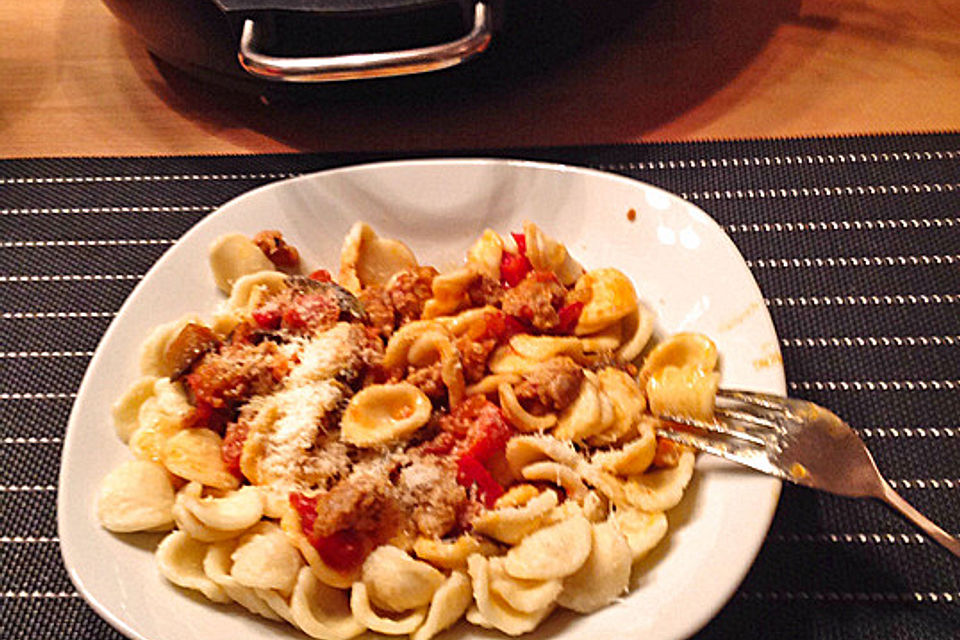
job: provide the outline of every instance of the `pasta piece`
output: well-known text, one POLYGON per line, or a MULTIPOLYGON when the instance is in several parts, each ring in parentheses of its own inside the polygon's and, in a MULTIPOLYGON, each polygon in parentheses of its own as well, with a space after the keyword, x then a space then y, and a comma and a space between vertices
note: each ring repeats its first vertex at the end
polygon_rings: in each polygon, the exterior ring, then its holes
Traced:
POLYGON ((352 586, 350 598, 350 607, 355 619, 370 630, 388 635, 403 635, 410 634, 420 626, 426 617, 426 608, 422 607, 408 612, 403 617, 395 619, 378 615, 374 610, 369 599, 366 585, 362 582, 357 582, 352 586))
POLYGON ((345 442, 361 447, 370 447, 388 444, 410 435, 424 425, 430 418, 432 406, 426 395, 414 385, 407 383, 395 383, 369 386, 363 389, 350 400, 341 420, 341 437, 345 442))
POLYGON ((540 361, 528 358, 517 353, 509 344, 497 346, 491 353, 487 362, 487 367, 493 374, 502 375, 522 375, 530 372, 540 366, 540 361))
POLYGON ((568 497, 577 501, 581 501, 587 493, 587 489, 577 472, 571 467, 552 461, 540 461, 524 467, 521 473, 524 479, 532 481, 543 481, 552 483, 562 488, 568 497))
POLYGON ((465 396, 478 395, 485 395, 497 393, 501 384, 514 385, 520 382, 522 378, 518 375, 513 373, 490 374, 472 385, 465 388, 465 396))
POLYGON ((432 331, 419 336, 411 345, 408 354, 409 363, 419 366, 429 364, 439 360, 441 364, 441 378, 448 391, 448 400, 451 407, 455 406, 461 402, 465 395, 465 382, 460 351, 455 345, 448 332, 432 331))
MULTIPOLYGON (((264 499, 258 487, 249 485, 220 497, 212 496, 200 497, 200 490, 188 492, 181 491, 177 497, 181 497, 184 507, 206 527, 227 531, 237 531, 246 529, 258 523, 264 512, 264 499)), ((200 484, 193 483, 199 490, 200 484)))
POLYGON ((611 520, 624 536, 630 549, 633 562, 637 562, 654 548, 666 535, 668 528, 668 522, 666 516, 663 512, 647 512, 637 509, 617 509, 612 513, 611 520))
POLYGON ((541 491, 533 485, 529 484, 515 484, 508 489, 495 501, 494 508, 500 508, 517 507, 522 506, 534 498, 540 495, 541 491))
POLYGON ((289 494, 281 488, 265 486, 259 486, 263 503, 263 513, 264 517, 277 520, 281 520, 287 513, 293 511, 289 501, 289 494))
POLYGON ((192 407, 183 388, 180 384, 172 382, 169 378, 159 378, 154 384, 154 396, 157 402, 157 407, 159 411, 169 416, 177 418, 182 418, 192 411, 192 407))
POLYGON ((203 428, 181 430, 167 440, 163 446, 162 458, 164 466, 172 473, 187 480, 196 481, 206 486, 224 490, 236 489, 239 485, 239 479, 228 470, 221 456, 221 437, 211 430, 203 428))
POLYGON ((419 367, 429 366, 440 360, 441 366, 441 378, 448 391, 450 405, 454 406, 462 400, 465 394, 465 385, 460 353, 454 343, 450 333, 440 322, 428 321, 419 321, 406 324, 391 336, 384 353, 383 366, 388 369, 398 369, 405 370, 408 365, 419 367))
POLYGON ((597 333, 612 324, 618 322, 637 309, 639 303, 632 282, 619 270, 611 268, 600 268, 586 273, 577 280, 574 291, 587 298, 575 328, 575 334, 579 336, 597 333))
POLYGON ((612 352, 618 349, 621 345, 623 332, 622 323, 615 322, 597 333, 583 336, 579 339, 583 351, 592 354, 604 352, 612 352))
POLYGON ((499 551, 498 547, 492 543, 469 534, 462 534, 455 541, 451 542, 422 537, 418 537, 413 546, 413 551, 418 557, 436 567, 443 569, 459 569, 465 567, 467 558, 471 555, 477 553, 485 556, 494 554, 499 551))
MULTIPOLYGON (((468 569, 472 582, 473 593, 482 626, 489 626, 509 635, 516 636, 532 630, 553 610, 552 604, 541 610, 531 613, 518 611, 505 602, 497 595, 490 592, 489 565, 489 560, 478 555, 473 555, 468 560, 468 569)), ((476 616, 472 618, 468 610, 468 618, 472 623, 476 616)))
POLYGON ((485 229, 481 236, 467 251, 467 261, 477 272, 494 281, 500 281, 500 266, 503 250, 503 242, 499 235, 490 229, 485 229))
POLYGON ((163 390, 164 385, 169 386, 169 381, 165 379, 158 379, 154 386, 154 395, 143 402, 140 406, 137 419, 139 426, 132 434, 128 443, 134 455, 141 459, 162 462, 164 446, 168 440, 183 429, 182 422, 184 415, 179 413, 173 413, 167 412, 173 402, 161 404, 158 390, 163 390))
POLYGON ((596 492, 591 490, 584 497, 582 501, 582 509, 585 516, 592 522, 600 522, 606 519, 609 513, 609 507, 608 503, 601 495, 596 492))
POLYGON ((364 628, 352 614, 348 597, 344 591, 330 587, 317 580, 312 571, 306 567, 300 570, 291 600, 290 607, 293 618, 297 626, 310 636, 319 640, 349 640, 363 632, 364 628))
POLYGON ((247 315, 262 299, 271 294, 280 293, 287 285, 287 275, 278 271, 261 271, 242 276, 234 282, 229 298, 226 305, 227 309, 247 315))
POLYGON ((583 269, 569 254, 562 244, 550 238, 532 222, 527 221, 523 224, 526 249, 526 255, 535 269, 552 271, 565 286, 573 285, 583 273, 583 269))
POLYGON ((600 416, 598 428, 599 433, 608 432, 615 424, 618 415, 612 401, 608 395, 601 392, 599 388, 599 382, 594 375, 598 389, 598 398, 600 406, 600 416))
POLYGON ((133 454, 141 459, 148 460, 160 461, 163 442, 182 428, 179 419, 165 414, 160 408, 157 399, 152 396, 143 401, 139 408, 137 418, 137 427, 131 435, 128 444, 133 454))
POLYGON ((710 339, 700 333, 677 333, 654 347, 644 361, 639 376, 640 386, 645 386, 649 378, 657 375, 668 367, 691 367, 707 372, 712 371, 716 368, 718 357, 716 346, 710 339))
POLYGON ((212 243, 209 249, 209 263, 214 280, 218 288, 226 294, 230 293, 233 285, 240 277, 257 272, 273 270, 275 266, 251 239, 240 233, 233 233, 221 236, 212 243))
POLYGON ((358 221, 353 226, 345 239, 341 250, 340 263, 339 283, 354 294, 358 293, 364 286, 375 285, 384 286, 395 273, 418 266, 417 261, 412 251, 403 243, 397 240, 379 237, 369 225, 358 221))
POLYGON ((543 362, 557 356, 566 355, 576 359, 583 355, 583 344, 578 338, 571 336, 535 336, 527 334, 518 334, 510 338, 509 345, 522 358, 539 362, 543 362))
POLYGON ((653 331, 654 321, 654 315, 643 304, 638 302, 637 309, 625 316, 621 322, 622 343, 616 354, 625 362, 633 362, 638 358, 649 341, 653 331))
POLYGON ((195 314, 189 314, 174 321, 156 326, 148 335, 141 346, 140 353, 140 370, 143 376, 168 377, 174 373, 174 366, 165 359, 164 355, 170 342, 174 339, 187 324, 193 323, 202 324, 200 318, 195 314))
POLYGON ((269 607, 270 610, 280 618, 294 626, 296 625, 288 600, 279 593, 273 590, 265 589, 254 589, 254 594, 269 607))
POLYGON ((591 547, 591 524, 581 515, 577 514, 561 522, 540 529, 522 539, 520 543, 509 550, 505 557, 504 570, 513 577, 531 580, 546 580, 556 578, 563 578, 577 571, 589 555, 591 547))
POLYGON ((497 389, 501 408, 510 422, 520 432, 542 432, 554 426, 557 422, 556 414, 548 414, 540 416, 535 416, 524 409, 517 398, 513 388, 510 384, 501 383, 497 389))
POLYGON ((682 498, 685 489, 692 477, 695 459, 694 453, 683 450, 676 467, 662 469, 628 477, 622 480, 600 471, 588 479, 595 486, 620 508, 634 508, 650 512, 665 511, 677 505, 682 498))
POLYGON ((442 573, 428 564, 413 558, 403 550, 391 545, 383 545, 374 550, 363 563, 362 580, 367 587, 372 601, 378 606, 388 611, 401 612, 425 606, 429 603, 434 593, 445 580, 442 573))
POLYGON ((559 503, 556 493, 551 490, 546 490, 520 507, 511 507, 486 510, 477 515, 472 522, 474 530, 502 542, 509 544, 516 544, 538 528, 552 509, 559 503))
POLYGON ((411 636, 411 640, 428 640, 438 633, 451 626, 464 615, 472 600, 472 592, 470 578, 463 571, 453 571, 444 583, 434 593, 426 619, 421 627, 411 636))
POLYGON ((155 553, 161 575, 176 585, 201 592, 210 600, 222 603, 229 602, 230 598, 223 589, 206 575, 203 566, 204 559, 208 549, 208 545, 193 539, 182 531, 173 531, 162 540, 155 553))
POLYGON ((605 430, 604 417, 602 413, 602 406, 595 374, 589 371, 584 371, 584 379, 581 385, 579 394, 575 400, 560 413, 557 426, 552 433, 557 439, 572 441, 582 441, 605 430))
POLYGON ((473 604, 469 606, 465 615, 466 620, 471 624, 486 629, 495 629, 494 625, 485 618, 480 612, 476 604, 473 604))
POLYGON ((624 536, 612 522, 604 522, 592 525, 592 544, 590 554, 577 572, 564 579, 562 591, 557 600, 560 606, 582 613, 591 613, 609 604, 627 590, 630 577, 632 560, 631 550, 624 536))
POLYGON ((615 414, 613 424, 607 429, 589 438, 588 442, 594 446, 601 446, 620 442, 634 435, 642 413, 646 407, 646 400, 636 381, 628 373, 610 366, 601 370, 597 375, 597 380, 600 394, 612 403, 615 414))
POLYGON ((432 282, 432 292, 433 296, 424 303, 422 318, 429 319, 450 315, 462 308, 470 305, 470 300, 466 290, 479 277, 479 273, 472 266, 467 266, 436 276, 432 282))
POLYGON ((100 522, 106 529, 120 533, 169 529, 173 524, 174 490, 166 470, 158 464, 148 461, 130 460, 123 463, 102 479, 97 500, 97 515, 100 522))
POLYGON ((433 321, 439 323, 453 335, 458 337, 466 334, 475 328, 480 333, 487 326, 487 318, 489 314, 499 315, 501 313, 499 309, 489 305, 484 307, 467 309, 453 316, 442 316, 434 318, 433 321))
POLYGON ((509 605, 518 611, 526 613, 535 613, 552 605, 556 600, 563 588, 563 583, 560 579, 542 580, 526 580, 513 577, 507 574, 503 566, 504 560, 500 556, 489 559, 488 566, 489 590, 499 596, 509 605))
POLYGON ((719 387, 719 374, 691 366, 682 367, 668 366, 657 373, 650 376, 647 381, 646 392, 652 414, 659 416, 675 416, 686 417, 708 422, 713 417, 716 394, 719 387))
POLYGON ((206 525, 195 516, 188 507, 188 505, 197 503, 201 498, 203 486, 197 482, 190 482, 178 491, 175 500, 172 511, 177 527, 190 535, 194 539, 205 542, 216 542, 235 538, 241 534, 243 530, 222 530, 213 528, 206 525))
POLYGON ((639 437, 629 442, 619 449, 610 451, 599 451, 592 456, 591 462, 598 465, 605 470, 617 475, 634 475, 643 473, 648 469, 653 461, 657 447, 655 432, 650 422, 644 421, 639 431, 639 437))
POLYGON ((551 436, 545 435, 524 435, 512 437, 508 442, 505 451, 505 456, 509 466, 516 477, 522 477, 522 470, 532 463, 543 460, 553 460, 574 468, 578 467, 584 460, 572 446, 569 442, 561 441, 551 436))
POLYGON ((111 407, 111 414, 116 432, 122 442, 127 443, 134 432, 139 426, 138 415, 141 407, 145 401, 154 396, 154 385, 158 378, 154 376, 143 376, 127 389, 127 390, 111 407))
POLYGON ((219 541, 208 546, 207 552, 203 559, 203 567, 205 575, 219 585, 230 598, 252 613, 256 614, 271 620, 279 620, 280 616, 273 610, 269 604, 260 597, 254 589, 239 584, 230 574, 232 561, 231 556, 236 544, 236 540, 219 541))
POLYGON ((276 590, 285 594, 290 594, 296 582, 297 576, 304 563, 296 549, 277 525, 265 520, 240 538, 237 546, 231 555, 232 565, 230 575, 241 585, 258 589, 276 590))

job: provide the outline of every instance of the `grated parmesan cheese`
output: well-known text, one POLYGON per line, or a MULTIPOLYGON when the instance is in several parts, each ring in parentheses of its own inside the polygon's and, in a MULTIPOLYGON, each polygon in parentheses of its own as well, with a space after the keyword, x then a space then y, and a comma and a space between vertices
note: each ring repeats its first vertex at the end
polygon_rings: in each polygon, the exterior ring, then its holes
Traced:
POLYGON ((254 397, 247 406, 256 414, 249 424, 266 423, 248 436, 253 445, 248 451, 256 451, 259 481, 285 490, 325 486, 330 480, 348 472, 351 465, 345 444, 339 442, 335 434, 325 434, 325 427, 329 415, 340 408, 349 391, 338 379, 346 379, 362 368, 365 358, 369 356, 362 343, 363 330, 348 323, 339 323, 332 328, 313 337, 294 339, 283 347, 296 363, 286 378, 282 387, 270 395, 254 397))

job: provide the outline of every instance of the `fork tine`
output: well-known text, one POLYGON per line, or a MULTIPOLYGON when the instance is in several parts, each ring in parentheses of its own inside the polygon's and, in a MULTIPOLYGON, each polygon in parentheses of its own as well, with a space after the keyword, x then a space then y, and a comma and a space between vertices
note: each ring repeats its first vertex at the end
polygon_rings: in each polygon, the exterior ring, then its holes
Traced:
POLYGON ((728 421, 744 423, 746 425, 756 427, 763 430, 776 428, 777 424, 766 415, 756 412, 717 407, 714 411, 715 415, 728 421))
POLYGON ((770 410, 784 410, 786 398, 772 394, 733 389, 719 389, 717 395, 718 399, 732 400, 737 401, 745 405, 770 410))
POLYGON ((724 441, 689 432, 673 431, 663 428, 658 428, 656 432, 658 436, 725 459, 780 478, 785 478, 785 474, 770 461, 764 449, 736 442, 724 441))
POLYGON ((766 441, 761 437, 750 433, 744 430, 732 428, 721 422, 708 422, 682 416, 674 416, 664 415, 659 417, 665 421, 670 422, 700 431, 724 437, 749 443, 761 447, 766 446, 766 441))

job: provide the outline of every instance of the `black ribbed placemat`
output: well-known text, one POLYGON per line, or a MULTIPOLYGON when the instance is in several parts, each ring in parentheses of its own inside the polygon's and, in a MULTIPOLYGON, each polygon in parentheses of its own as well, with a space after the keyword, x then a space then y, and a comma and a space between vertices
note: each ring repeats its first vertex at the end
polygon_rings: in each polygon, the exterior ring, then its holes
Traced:
MULTIPOLYGON (((516 157, 564 162, 626 174, 676 192, 711 213, 739 246, 760 285, 780 335, 790 393, 831 407, 855 426, 898 491, 951 532, 960 532, 960 134, 502 150, 465 155, 516 157)), ((63 432, 81 377, 103 331, 138 280, 177 238, 221 203, 258 185, 305 172, 393 156, 265 155, 204 157, 0 160, 0 593, 0 636, 13 639, 118 637, 76 594, 60 561, 55 520, 56 485, 63 432)), ((773 527, 753 569, 728 606, 697 638, 932 639, 960 637, 960 564, 880 505, 785 487, 773 527)))

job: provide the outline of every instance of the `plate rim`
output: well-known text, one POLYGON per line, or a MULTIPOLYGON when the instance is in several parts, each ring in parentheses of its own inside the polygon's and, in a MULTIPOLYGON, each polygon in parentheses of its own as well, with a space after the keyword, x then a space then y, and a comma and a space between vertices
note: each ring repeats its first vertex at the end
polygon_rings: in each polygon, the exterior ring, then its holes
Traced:
MULTIPOLYGON (((68 417, 63 439, 57 482, 56 521, 60 556, 71 582, 85 602, 104 620, 123 635, 134 640, 151 640, 150 636, 140 633, 105 604, 90 590, 71 559, 70 535, 63 536, 71 527, 62 501, 69 478, 67 471, 72 457, 67 455, 75 445, 78 422, 97 366, 106 351, 102 348, 123 325, 123 320, 141 290, 149 287, 152 275, 174 259, 174 248, 211 218, 242 200, 257 198, 264 192, 287 187, 292 184, 345 174, 370 172, 397 167, 460 165, 474 166, 495 165, 564 173, 585 174, 658 192, 682 203, 689 214, 699 221, 715 228, 726 245, 745 263, 745 259, 731 237, 711 215, 695 204, 668 190, 632 177, 591 167, 566 163, 507 157, 478 156, 432 157, 382 160, 363 162, 308 172, 254 187, 220 204, 191 226, 146 271, 143 278, 129 293, 101 337, 83 375, 68 417)), ((681 638, 690 638, 708 625, 731 600, 754 564, 768 534, 782 493, 782 482, 770 476, 768 484, 769 504, 758 520, 762 533, 749 553, 749 561, 742 564, 726 590, 727 594, 689 622, 681 638)), ((786 378, 781 356, 772 369, 779 375, 779 392, 786 395, 786 378)), ((768 310, 765 306, 762 310, 773 336, 777 336, 776 327, 768 310)), ((752 285, 762 300, 763 294, 752 272, 747 269, 752 285)), ((777 356, 781 355, 778 341, 775 346, 777 356)))

